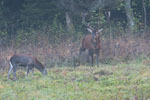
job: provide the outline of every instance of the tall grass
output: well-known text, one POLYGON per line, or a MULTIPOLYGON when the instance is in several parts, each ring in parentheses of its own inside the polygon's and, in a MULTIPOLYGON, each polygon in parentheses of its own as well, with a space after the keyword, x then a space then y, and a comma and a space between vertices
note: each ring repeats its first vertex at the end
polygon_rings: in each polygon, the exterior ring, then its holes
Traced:
MULTIPOLYGON (((20 44, 16 44, 16 42, 12 42, 11 45, 5 46, 1 46, 0 51, 0 68, 3 69, 7 69, 9 65, 8 64, 8 60, 11 54, 15 52, 17 53, 30 54, 38 58, 42 63, 48 67, 61 66, 74 66, 79 65, 79 63, 82 65, 86 65, 87 63, 86 58, 87 52, 83 53, 80 57, 79 54, 79 50, 81 46, 81 44, 82 38, 77 40, 73 42, 72 39, 67 40, 63 40, 59 43, 51 43, 48 41, 48 37, 42 37, 42 36, 38 38, 36 42, 29 41, 21 42, 20 44), (79 57, 81 61, 79 62, 79 57)), ((145 39, 138 37, 133 36, 131 37, 127 37, 123 36, 125 37, 119 37, 110 39, 106 37, 101 37, 101 44, 100 59, 100 63, 105 64, 115 64, 123 62, 129 63, 128 62, 138 58, 143 58, 141 59, 149 58, 150 56, 150 40, 145 39)))

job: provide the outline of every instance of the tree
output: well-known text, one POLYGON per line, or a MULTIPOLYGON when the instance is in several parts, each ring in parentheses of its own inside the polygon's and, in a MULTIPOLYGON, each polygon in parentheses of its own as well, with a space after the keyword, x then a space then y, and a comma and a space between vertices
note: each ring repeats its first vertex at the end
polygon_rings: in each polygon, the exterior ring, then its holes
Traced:
POLYGON ((144 33, 146 30, 147 18, 147 16, 146 18, 147 14, 145 4, 145 0, 142 0, 143 9, 144 13, 144 33))
POLYGON ((133 14, 131 6, 131 0, 124 0, 125 4, 125 10, 127 18, 128 24, 129 24, 129 28, 131 32, 134 30, 135 23, 133 19, 133 14))

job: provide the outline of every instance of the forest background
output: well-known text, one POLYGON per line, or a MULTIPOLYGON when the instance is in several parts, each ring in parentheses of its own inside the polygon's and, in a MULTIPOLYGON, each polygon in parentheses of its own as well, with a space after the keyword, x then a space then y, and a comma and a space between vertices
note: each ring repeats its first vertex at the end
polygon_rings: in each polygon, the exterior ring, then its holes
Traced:
MULTIPOLYGON (((136 59, 140 57, 150 57, 150 16, 150 0, 1 0, 0 3, 0 65, 3 70, 8 66, 8 59, 11 54, 15 52, 20 53, 30 54, 35 56, 47 66, 49 67, 60 66, 74 66, 78 65, 79 59, 78 55, 81 45, 81 41, 84 36, 90 34, 86 29, 86 27, 83 23, 84 16, 85 12, 87 15, 85 18, 86 22, 96 29, 103 28, 101 35, 101 44, 102 46, 100 56, 100 62, 105 64, 110 63, 127 62, 136 59)), ((82 57, 81 64, 86 64, 85 53, 82 57)))

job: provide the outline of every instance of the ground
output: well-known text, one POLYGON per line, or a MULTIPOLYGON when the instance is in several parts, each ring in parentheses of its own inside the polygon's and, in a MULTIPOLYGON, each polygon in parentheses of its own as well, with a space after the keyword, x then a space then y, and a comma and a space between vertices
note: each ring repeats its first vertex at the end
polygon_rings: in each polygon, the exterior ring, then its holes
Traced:
POLYGON ((49 69, 48 70, 48 75, 46 76, 42 76, 40 72, 36 69, 33 77, 30 73, 29 77, 25 77, 25 70, 18 70, 17 73, 18 80, 16 81, 11 80, 7 80, 7 71, 5 72, 1 72, 0 77, 0 100, 150 100, 150 65, 146 63, 144 62, 146 61, 134 61, 131 63, 126 63, 112 64, 102 65, 101 63, 100 67, 96 67, 82 66, 74 68, 68 67, 57 67, 49 69))

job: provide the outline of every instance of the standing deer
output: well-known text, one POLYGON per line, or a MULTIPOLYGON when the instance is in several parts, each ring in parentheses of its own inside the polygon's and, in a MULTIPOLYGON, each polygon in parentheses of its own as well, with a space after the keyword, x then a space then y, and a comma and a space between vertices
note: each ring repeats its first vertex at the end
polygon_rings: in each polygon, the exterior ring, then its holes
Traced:
MULTIPOLYGON (((97 30, 93 28, 88 24, 86 25, 87 27, 87 29, 91 34, 85 36, 82 41, 82 45, 80 49, 80 54, 81 56, 81 52, 87 50, 88 50, 88 58, 87 58, 89 62, 89 57, 91 57, 92 65, 93 67, 93 60, 94 62, 93 55, 96 54, 96 60, 97 66, 98 68, 99 60, 99 54, 101 46, 100 43, 100 35, 97 33, 99 33, 103 30, 101 29, 97 30)), ((85 17, 84 15, 83 21, 85 21, 85 17)), ((84 22, 83 24, 85 24, 84 22)))
POLYGON ((47 74, 46 67, 43 66, 36 58, 29 55, 17 54, 13 54, 10 58, 9 60, 10 68, 8 72, 8 77, 7 77, 9 80, 9 76, 12 70, 13 70, 13 76, 15 80, 17 80, 16 76, 16 72, 17 68, 23 66, 21 67, 26 67, 27 68, 26 75, 27 77, 30 69, 31 70, 33 75, 33 69, 34 67, 38 69, 43 75, 46 75, 47 74))

